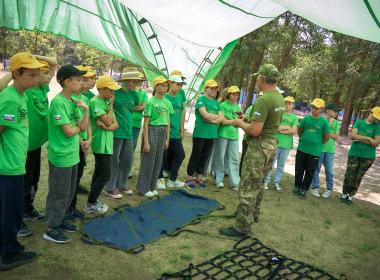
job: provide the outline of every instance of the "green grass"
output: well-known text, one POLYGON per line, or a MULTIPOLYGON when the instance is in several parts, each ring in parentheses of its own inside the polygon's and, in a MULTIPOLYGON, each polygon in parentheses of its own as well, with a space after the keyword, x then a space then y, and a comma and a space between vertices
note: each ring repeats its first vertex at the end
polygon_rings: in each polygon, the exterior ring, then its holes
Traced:
MULTIPOLYGON (((358 200, 351 206, 340 203, 336 193, 329 199, 318 199, 308 195, 306 201, 297 198, 292 195, 293 177, 285 174, 283 181, 284 193, 269 191, 265 193, 259 224, 254 224, 253 235, 272 248, 287 256, 324 269, 338 277, 341 273, 345 273, 349 279, 378 279, 380 272, 378 261, 380 257, 380 206, 358 200)), ((41 238, 46 226, 43 222, 29 223, 34 232, 31 237, 20 239, 26 248, 37 252, 39 256, 35 262, 7 272, 0 273, 0 279, 56 279, 157 279, 163 272, 174 272, 187 267, 190 262, 197 264, 232 248, 234 241, 183 233, 176 237, 166 237, 147 245, 145 251, 137 255, 131 255, 124 252, 99 245, 88 245, 80 241, 80 233, 68 234, 72 240, 70 244, 59 245, 46 242, 41 238)), ((213 184, 209 182, 209 187, 206 191, 197 190, 195 193, 216 199, 226 206, 226 209, 219 214, 233 214, 237 205, 237 193, 226 187, 217 193, 213 184)), ((200 224, 187 227, 195 230, 206 231, 213 235, 218 235, 218 228, 231 225, 234 221, 230 219, 210 218, 203 220, 200 224)), ((46 148, 44 150, 40 187, 36 200, 37 208, 44 211, 47 192, 47 173, 46 148)), ((145 199, 136 195, 125 197, 119 201, 110 200, 102 194, 100 199, 112 208, 118 205, 128 203, 135 206, 145 199)), ((93 169, 93 157, 90 155, 82 182, 85 186, 89 186, 93 169)), ((181 169, 181 179, 183 179, 191 149, 191 138, 187 136, 184 143, 187 156, 181 169)), ((135 189, 139 163, 139 156, 136 152, 134 168, 134 176, 129 184, 131 188, 135 189)), ((86 195, 79 195, 78 204, 81 209, 86 199, 86 195)), ((224 184, 228 186, 228 179, 224 184)))

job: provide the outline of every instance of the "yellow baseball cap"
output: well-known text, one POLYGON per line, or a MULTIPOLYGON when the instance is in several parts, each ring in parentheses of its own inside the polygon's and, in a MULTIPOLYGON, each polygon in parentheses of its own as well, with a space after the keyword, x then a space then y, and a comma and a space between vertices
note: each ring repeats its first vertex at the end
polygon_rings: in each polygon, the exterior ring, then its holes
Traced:
POLYGON ((87 78, 89 77, 96 76, 96 73, 94 69, 90 66, 85 66, 79 65, 81 66, 76 66, 76 68, 82 71, 85 71, 88 72, 81 77, 87 77, 87 78))
POLYGON ((44 67, 44 64, 40 63, 34 56, 29 53, 25 52, 21 52, 12 56, 10 60, 10 68, 11 72, 13 72, 21 68, 36 69, 38 69, 44 67))
POLYGON ((204 86, 205 88, 208 87, 218 87, 218 85, 216 81, 212 79, 206 81, 204 86))
POLYGON ((164 83, 168 81, 165 77, 161 76, 157 76, 159 77, 154 78, 153 83, 154 88, 158 85, 164 83))
POLYGON ((284 98, 285 103, 286 102, 290 102, 295 103, 295 100, 292 96, 288 96, 284 98))
POLYGON ((230 86, 228 89, 228 93, 231 93, 240 92, 240 89, 236 86, 230 86))
POLYGON ((108 88, 112 90, 117 90, 121 88, 121 86, 116 83, 111 77, 107 75, 104 75, 99 77, 96 83, 96 87, 99 89, 104 88, 108 88))
POLYGON ((40 70, 50 70, 50 66, 48 62, 43 60, 39 60, 37 61, 44 65, 44 66, 41 67, 40 70))
POLYGON ((318 108, 318 109, 326 107, 325 106, 325 101, 323 99, 319 98, 316 98, 312 101, 311 105, 312 105, 318 108))
POLYGON ((184 79, 186 79, 186 78, 180 70, 173 70, 170 75, 171 76, 176 75, 174 76, 179 76, 184 79))
POLYGON ((375 119, 380 120, 380 106, 376 106, 378 107, 374 107, 373 109, 371 109, 372 114, 375 119))

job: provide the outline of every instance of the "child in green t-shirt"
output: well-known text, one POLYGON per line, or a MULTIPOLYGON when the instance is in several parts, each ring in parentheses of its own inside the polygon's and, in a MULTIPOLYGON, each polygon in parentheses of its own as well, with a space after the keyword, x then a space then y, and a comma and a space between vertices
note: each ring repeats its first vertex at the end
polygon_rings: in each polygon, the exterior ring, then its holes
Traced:
POLYGON ((230 187, 235 190, 238 190, 240 180, 239 171, 239 135, 238 128, 233 126, 233 121, 238 118, 243 118, 242 111, 240 107, 237 103, 239 99, 240 89, 236 86, 230 86, 228 89, 223 101, 220 105, 221 111, 225 117, 218 129, 218 138, 215 144, 215 149, 213 161, 213 168, 215 172, 215 183, 218 188, 224 187, 223 181, 225 173, 227 172, 230 183, 230 187))
POLYGON ((89 122, 88 113, 88 107, 83 101, 72 98, 72 95, 80 90, 81 86, 81 76, 85 74, 85 71, 81 71, 71 65, 65 65, 60 68, 57 73, 57 80, 62 87, 62 91, 53 98, 50 106, 48 118, 48 138, 49 142, 48 147, 49 175, 48 181, 49 189, 46 201, 46 217, 47 229, 43 237, 46 240, 56 243, 66 243, 70 241, 62 231, 73 232, 77 230, 76 226, 65 219, 65 214, 69 207, 74 196, 77 180, 77 171, 79 160, 79 136, 80 132, 86 131, 89 122), (78 116, 78 107, 83 108, 83 116, 78 116))
MULTIPOLYGON (((114 99, 114 91, 122 88, 113 81, 111 76, 100 76, 96 84, 99 94, 99 95, 92 98, 90 102, 91 122, 93 131, 92 142, 92 149, 95 159, 95 169, 92 178, 91 187, 87 202, 84 208, 84 212, 91 214, 103 214, 108 210, 108 206, 99 202, 98 198, 105 185, 109 180, 111 175, 111 157, 113 153, 113 131, 119 127, 113 111, 114 99)), ((119 195, 119 199, 123 196, 119 195)))
POLYGON ((193 134, 193 143, 192 150, 187 169, 187 180, 186 185, 190 190, 194 190, 197 184, 201 189, 205 189, 207 186, 202 178, 206 165, 208 159, 212 150, 213 140, 218 138, 218 125, 223 121, 224 117, 220 109, 220 105, 217 100, 215 100, 217 94, 218 86, 217 82, 214 80, 206 80, 204 90, 204 95, 200 97, 196 100, 195 113, 196 119, 193 134), (194 179, 195 172, 198 176, 194 179))
POLYGON ((353 141, 348 154, 347 167, 345 174, 341 199, 341 201, 350 205, 351 204, 365 174, 373 164, 376 158, 376 149, 380 144, 380 106, 372 108, 371 112, 367 118, 363 120, 357 120, 355 123, 351 133, 351 138, 353 141))
POLYGON ((322 164, 324 165, 326 177, 326 181, 327 185, 326 190, 322 195, 323 198, 329 198, 333 189, 333 179, 334 169, 333 171, 334 164, 334 160, 336 147, 335 142, 338 138, 340 127, 339 123, 336 119, 339 109, 337 105, 333 103, 329 103, 326 107, 326 116, 330 127, 330 131, 329 138, 326 143, 323 144, 321 154, 318 165, 313 178, 312 184, 312 188, 310 192, 314 197, 320 197, 319 190, 319 177, 320 171, 322 164))
MULTIPOLYGON (((93 98, 96 95, 89 89, 91 89, 95 86, 96 80, 96 73, 94 69, 90 66, 81 65, 76 67, 82 71, 84 71, 88 72, 84 75, 82 79, 83 83, 81 93, 83 95, 89 100, 93 98)), ((86 191, 85 189, 85 193, 88 193, 87 189, 86 191)), ((80 191, 82 190, 80 189, 79 189, 80 191)))
MULTIPOLYGON (((27 263, 33 261, 36 257, 35 252, 25 252, 17 240, 17 233, 20 227, 24 213, 24 176, 26 172, 25 166, 26 162, 28 148, 29 124, 27 102, 27 98, 24 93, 26 89, 38 87, 40 68, 45 65, 37 61, 35 57, 27 53, 18 53, 11 57, 10 64, 11 76, 13 80, 13 85, 7 87, 0 92, 0 202, 0 209, 1 237, 2 269, 7 270, 27 263)), ((3 84, 5 85, 10 81, 9 80, 3 84)))
POLYGON ((299 144, 297 149, 295 169, 295 194, 302 198, 306 198, 306 193, 309 189, 316 169, 317 168, 323 144, 326 143, 329 138, 330 129, 328 121, 320 115, 326 105, 323 99, 315 98, 311 104, 311 115, 304 117, 298 126, 299 144))
POLYGON ((153 81, 153 85, 154 89, 153 96, 146 105, 144 113, 144 117, 143 136, 140 168, 137 184, 137 190, 139 194, 149 198, 159 194, 156 189, 156 186, 163 160, 164 150, 168 148, 170 136, 170 114, 173 114, 173 107, 169 100, 163 97, 168 90, 168 80, 162 76, 158 76, 153 81))
MULTIPOLYGON (((285 112, 282 116, 280 125, 277 132, 276 137, 278 141, 275 158, 273 163, 274 165, 277 161, 276 172, 274 179, 274 184, 276 192, 282 192, 280 185, 281 180, 283 175, 285 164, 287 160, 290 150, 293 149, 293 136, 297 131, 298 119, 296 115, 292 112, 294 107, 295 101, 293 97, 289 96, 284 98, 285 104, 285 112)), ((264 180, 264 189, 269 190, 268 185, 271 180, 271 170, 264 180)))

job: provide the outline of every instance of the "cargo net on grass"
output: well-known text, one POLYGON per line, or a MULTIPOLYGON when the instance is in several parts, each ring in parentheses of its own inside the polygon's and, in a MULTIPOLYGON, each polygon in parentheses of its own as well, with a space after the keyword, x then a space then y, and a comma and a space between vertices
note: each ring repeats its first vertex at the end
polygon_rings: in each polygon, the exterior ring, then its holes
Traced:
MULTIPOLYGON (((190 264, 188 268, 175 273, 164 273, 159 280, 178 279, 194 279, 198 280, 205 279, 229 280, 236 279, 264 279, 268 280, 291 279, 318 279, 323 280, 338 279, 329 273, 299 261, 289 259, 270 248, 266 246, 257 239, 251 238, 244 238, 236 243, 233 250, 227 251, 207 261, 197 265, 190 264)), ((340 279, 347 279, 345 275, 341 275, 340 279)))

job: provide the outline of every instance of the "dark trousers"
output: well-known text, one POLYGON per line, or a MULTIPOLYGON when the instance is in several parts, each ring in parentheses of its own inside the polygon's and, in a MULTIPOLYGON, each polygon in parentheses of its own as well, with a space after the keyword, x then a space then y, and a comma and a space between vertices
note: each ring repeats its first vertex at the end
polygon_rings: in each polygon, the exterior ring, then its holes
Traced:
POLYGON ((98 154, 94 153, 95 161, 95 167, 94 172, 92 178, 91 187, 88 198, 88 203, 92 204, 96 203, 97 200, 101 192, 106 184, 109 180, 111 175, 111 155, 105 154, 98 154))
POLYGON ((162 168, 160 174, 160 178, 163 178, 163 170, 167 170, 170 171, 170 180, 175 181, 176 181, 178 176, 178 172, 183 161, 185 157, 185 152, 182 143, 183 142, 179 139, 170 139, 168 149, 165 151, 164 156, 164 162, 163 160, 162 168))
POLYGON ((350 196, 354 196, 359 188, 362 180, 365 174, 368 170, 374 163, 375 159, 371 158, 365 158, 350 156, 348 156, 347 164, 347 168, 345 174, 343 186, 343 194, 349 194, 350 196))
POLYGON ((239 166, 239 175, 241 178, 242 168, 243 162, 248 146, 247 142, 244 138, 242 141, 242 153, 239 166))
POLYGON ((26 173, 24 179, 24 194, 25 214, 30 214, 34 209, 33 202, 34 204, 34 198, 36 193, 38 189, 38 185, 40 176, 41 162, 41 147, 35 150, 27 152, 26 167, 26 173))
POLYGON ((206 164, 207 160, 210 155, 212 149, 213 139, 199 138, 193 137, 193 143, 192 152, 189 161, 187 169, 187 172, 188 176, 193 176, 195 172, 199 175, 203 174, 206 164))
POLYGON ((299 150, 298 149, 296 154, 295 175, 295 187, 299 189, 304 189, 302 190, 308 191, 310 187, 315 171, 318 165, 319 159, 317 156, 305 153, 299 150))
POLYGON ((10 176, 0 175, 0 238, 1 250, 3 255, 3 259, 18 253, 20 250, 20 245, 17 240, 17 234, 21 224, 24 212, 24 200, 22 196, 24 189, 24 175, 10 176))
POLYGON ((79 156, 80 160, 80 161, 78 164, 78 170, 77 181, 74 196, 70 205, 69 209, 75 209, 77 204, 77 196, 79 184, 84 172, 84 168, 86 165, 86 159, 84 156, 84 154, 80 148, 79 156))

